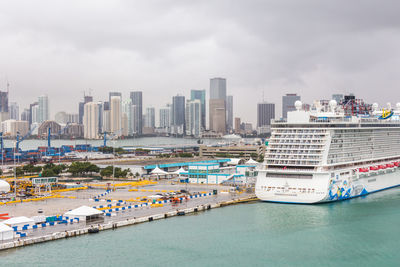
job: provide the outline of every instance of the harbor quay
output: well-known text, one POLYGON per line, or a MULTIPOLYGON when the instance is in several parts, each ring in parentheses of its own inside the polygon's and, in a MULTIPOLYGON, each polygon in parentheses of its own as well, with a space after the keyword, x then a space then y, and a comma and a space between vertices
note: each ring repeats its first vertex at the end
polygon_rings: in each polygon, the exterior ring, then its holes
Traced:
POLYGON ((13 248, 90 233, 95 233, 103 230, 114 229, 124 226, 177 216, 185 215, 210 209, 243 202, 254 201, 256 196, 249 190, 236 190, 233 186, 220 185, 184 184, 162 180, 155 182, 146 182, 141 186, 130 183, 117 183, 114 190, 106 190, 106 183, 98 183, 97 187, 89 184, 73 190, 58 193, 56 198, 44 198, 38 201, 22 202, 17 202, 0 206, 0 214, 9 216, 16 220, 21 219, 22 221, 10 222, 4 221, 13 231, 12 238, 0 240, 0 250, 13 248), (44 218, 43 222, 36 221, 24 224, 23 219, 33 219, 44 218))

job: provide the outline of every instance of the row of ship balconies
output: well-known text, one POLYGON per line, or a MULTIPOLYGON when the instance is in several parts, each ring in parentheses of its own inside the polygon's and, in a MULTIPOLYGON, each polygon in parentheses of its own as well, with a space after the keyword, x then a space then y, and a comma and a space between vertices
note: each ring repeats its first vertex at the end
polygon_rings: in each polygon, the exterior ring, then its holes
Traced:
POLYGON ((279 154, 273 155, 275 154, 269 154, 267 157, 267 159, 273 159, 271 160, 278 159, 296 159, 313 160, 320 160, 322 156, 322 155, 286 155, 279 154))
POLYGON ((325 142, 325 140, 305 140, 299 139, 295 140, 285 139, 279 139, 271 138, 269 142, 269 144, 324 144, 325 142))
POLYGON ((285 166, 289 165, 308 166, 315 166, 319 164, 320 162, 321 161, 316 161, 298 160, 266 160, 267 165, 278 165, 285 166))
POLYGON ((298 149, 313 150, 320 150, 324 149, 325 145, 323 144, 319 145, 311 144, 271 144, 268 148, 276 149, 280 148, 291 149, 295 149, 300 150, 298 149))
POLYGON ((308 135, 302 134, 278 134, 274 133, 270 136, 273 138, 280 138, 291 139, 295 138, 308 139, 319 139, 324 138, 327 136, 324 134, 306 134, 308 135))
POLYGON ((322 150, 296 150, 278 149, 270 149, 266 151, 266 154, 283 154, 290 155, 294 154, 299 155, 317 155, 317 156, 322 154, 321 151, 322 150))
POLYGON ((326 130, 322 129, 287 129, 273 128, 273 133, 293 134, 299 133, 304 134, 302 133, 311 134, 322 133, 326 133, 326 130))

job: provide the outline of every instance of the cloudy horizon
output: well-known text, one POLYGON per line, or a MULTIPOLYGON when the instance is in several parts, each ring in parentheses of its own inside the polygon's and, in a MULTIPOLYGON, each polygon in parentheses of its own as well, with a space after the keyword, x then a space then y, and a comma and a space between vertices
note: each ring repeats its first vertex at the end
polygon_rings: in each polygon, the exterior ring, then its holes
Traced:
POLYGON ((190 89, 205 89, 209 94, 209 79, 215 77, 227 78, 227 93, 234 96, 234 117, 241 117, 243 121, 256 122, 256 104, 262 100, 276 103, 276 114, 280 115, 282 94, 299 93, 304 102, 310 103, 316 99, 327 99, 334 93, 353 93, 369 102, 377 102, 381 104, 400 101, 398 90, 400 59, 400 19, 397 14, 400 7, 400 2, 394 1, 226 1, 167 1, 4 1, 0 3, 0 90, 6 90, 7 79, 10 84, 10 101, 19 102, 21 112, 40 95, 47 94, 50 100, 51 118, 59 111, 78 113, 78 102, 82 100, 84 91, 91 93, 96 101, 107 100, 109 91, 120 91, 126 99, 132 90, 143 90, 144 108, 151 106, 159 108, 171 102, 172 96, 178 94, 190 96, 190 89))

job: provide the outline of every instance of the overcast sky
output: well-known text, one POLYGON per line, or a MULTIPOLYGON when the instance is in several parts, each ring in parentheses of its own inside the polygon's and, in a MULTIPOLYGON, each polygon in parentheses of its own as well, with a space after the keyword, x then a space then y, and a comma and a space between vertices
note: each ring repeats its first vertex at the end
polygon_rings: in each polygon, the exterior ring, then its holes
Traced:
POLYGON ((144 106, 153 106, 157 108, 171 102, 172 96, 178 93, 189 97, 191 89, 206 89, 209 94, 209 77, 227 77, 227 91, 234 96, 234 116, 250 122, 256 122, 256 103, 263 99, 277 104, 277 116, 281 113, 281 96, 285 93, 300 93, 303 101, 311 103, 314 99, 329 98, 332 93, 354 93, 370 102, 386 103, 400 101, 400 15, 400 1, 351 1, 347 0, 323 1, 278 0, 272 1, 217 1, 170 1, 166 0, 154 1, 54 1, 22 1, 0 1, 0 89, 5 90, 7 78, 10 83, 10 100, 20 102, 20 111, 43 94, 49 95, 52 118, 57 111, 76 112, 84 90, 91 90, 95 100, 105 100, 109 91, 121 91, 127 99, 130 90, 143 90, 144 106))

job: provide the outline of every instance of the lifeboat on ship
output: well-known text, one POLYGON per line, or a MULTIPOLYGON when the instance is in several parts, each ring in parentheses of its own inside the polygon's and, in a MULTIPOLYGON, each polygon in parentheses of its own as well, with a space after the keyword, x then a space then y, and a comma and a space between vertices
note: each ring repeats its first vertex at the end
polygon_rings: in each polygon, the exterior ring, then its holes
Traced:
POLYGON ((371 171, 375 171, 379 170, 379 167, 378 166, 372 166, 369 168, 371 171))

